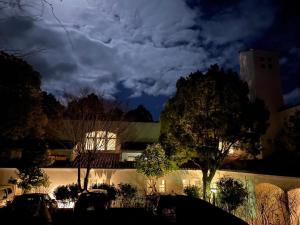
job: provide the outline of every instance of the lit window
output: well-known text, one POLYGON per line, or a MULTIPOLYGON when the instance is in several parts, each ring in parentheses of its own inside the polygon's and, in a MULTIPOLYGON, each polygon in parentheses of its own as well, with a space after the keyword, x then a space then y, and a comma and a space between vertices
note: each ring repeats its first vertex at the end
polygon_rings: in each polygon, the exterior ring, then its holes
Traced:
POLYGON ((85 147, 86 150, 102 150, 114 151, 116 148, 116 134, 106 131, 94 131, 86 134, 86 138, 85 147))
POLYGON ((159 192, 165 192, 166 190, 165 180, 161 180, 161 182, 159 186, 159 192))

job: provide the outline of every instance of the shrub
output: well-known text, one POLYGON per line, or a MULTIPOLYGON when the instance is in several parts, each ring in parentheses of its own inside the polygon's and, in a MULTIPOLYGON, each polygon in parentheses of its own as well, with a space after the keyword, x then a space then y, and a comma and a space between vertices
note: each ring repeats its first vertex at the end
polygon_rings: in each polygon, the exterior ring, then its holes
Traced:
POLYGON ((57 200, 59 200, 63 202, 77 201, 75 200, 79 197, 78 196, 79 189, 77 184, 69 184, 71 185, 66 185, 58 186, 54 191, 54 193, 53 193, 56 199, 57 200))
POLYGON ((248 192, 241 181, 230 177, 223 177, 216 183, 217 187, 217 196, 218 202, 222 208, 226 210, 231 213, 235 211, 238 207, 244 204, 247 199, 248 195, 248 192))
POLYGON ((124 183, 120 183, 118 186, 118 192, 119 200, 121 205, 119 206, 123 207, 128 208, 134 207, 137 203, 137 198, 136 200, 137 192, 137 188, 131 185, 132 184, 124 183))
POLYGON ((117 190, 114 185, 111 185, 103 183, 101 184, 96 184, 91 187, 94 189, 102 189, 107 191, 108 196, 109 200, 115 200, 118 192, 117 191, 117 190))
POLYGON ((190 186, 186 186, 184 189, 184 193, 188 196, 198 198, 200 197, 200 188, 195 185, 188 185, 190 186))
POLYGON ((69 185, 68 186, 70 199, 73 201, 76 201, 78 197, 78 192, 79 194, 80 190, 78 186, 78 184, 71 184, 69 185))
POLYGON ((56 199, 57 200, 66 201, 70 199, 70 192, 68 188, 68 186, 62 185, 63 186, 58 186, 54 191, 54 193, 53 193, 56 199))
POLYGON ((119 196, 123 197, 124 198, 133 198, 135 197, 137 193, 137 189, 136 187, 131 185, 132 184, 125 183, 121 183, 118 185, 119 189, 119 193, 118 191, 119 196))

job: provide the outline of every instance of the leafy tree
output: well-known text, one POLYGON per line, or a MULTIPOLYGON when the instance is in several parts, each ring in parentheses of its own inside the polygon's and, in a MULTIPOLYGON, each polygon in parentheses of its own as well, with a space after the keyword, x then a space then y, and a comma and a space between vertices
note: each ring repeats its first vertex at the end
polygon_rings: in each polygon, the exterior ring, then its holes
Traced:
POLYGON ((148 179, 149 181, 149 186, 151 190, 151 194, 153 194, 157 193, 156 183, 158 178, 163 176, 167 173, 174 168, 174 166, 172 162, 166 157, 165 152, 160 144, 151 144, 153 145, 148 145, 144 152, 139 156, 136 159, 136 166, 137 172, 144 174, 148 179))
POLYGON ((0 66, 1 70, 0 83, 0 103, 2 107, 0 114, 0 136, 5 139, 11 139, 11 140, 27 138, 38 138, 42 137, 45 131, 44 129, 47 123, 47 118, 43 111, 41 103, 42 99, 42 95, 40 87, 41 82, 40 79, 40 74, 36 71, 26 62, 20 58, 1 52, 0 53, 0 66))
POLYGON ((49 162, 48 160, 47 147, 43 141, 32 140, 27 142, 23 150, 21 159, 17 168, 18 170, 18 180, 17 185, 22 188, 24 192, 27 192, 34 188, 37 188, 42 186, 46 187, 50 184, 47 176, 41 167, 47 166, 49 162))
POLYGON ((42 94, 42 107, 45 114, 47 115, 48 119, 62 119, 62 118, 64 111, 64 107, 55 97, 55 96, 50 93, 43 91, 42 94))
POLYGON ((268 113, 262 101, 258 100, 251 102, 248 97, 248 88, 246 83, 240 80, 237 74, 231 71, 225 72, 216 65, 214 65, 204 74, 200 72, 193 73, 184 78, 180 78, 177 82, 177 90, 175 96, 168 101, 161 115, 161 135, 160 140, 167 153, 177 164, 181 165, 188 162, 192 163, 202 171, 203 199, 209 199, 210 189, 210 185, 216 171, 222 164, 224 160, 228 155, 230 150, 233 146, 237 145, 255 155, 260 152, 260 136, 265 132, 267 125, 268 113))
POLYGON ((188 185, 190 186, 186 186, 184 189, 184 193, 188 196, 198 198, 200 197, 200 188, 195 185, 188 185))
POLYGON ((217 196, 218 200, 222 207, 223 208, 227 210, 228 212, 232 213, 240 206, 244 204, 247 199, 248 195, 247 189, 246 189, 241 181, 230 177, 223 177, 216 182, 217 188, 217 196))
POLYGON ((40 187, 48 187, 49 185, 49 179, 48 177, 42 169, 38 167, 24 167, 18 169, 18 176, 20 180, 21 181, 17 182, 17 186, 21 188, 25 193, 30 192, 32 189, 40 187))
POLYGON ((137 108, 129 111, 125 114, 125 120, 135 122, 153 122, 153 119, 151 114, 143 105, 139 105, 137 108))

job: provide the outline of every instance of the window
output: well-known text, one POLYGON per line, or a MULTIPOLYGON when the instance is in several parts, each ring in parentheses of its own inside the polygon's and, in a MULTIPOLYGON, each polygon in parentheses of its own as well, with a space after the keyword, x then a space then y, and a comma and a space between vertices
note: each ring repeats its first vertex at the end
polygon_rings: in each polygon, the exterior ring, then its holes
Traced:
POLYGON ((264 57, 260 57, 260 61, 264 61, 266 59, 264 57))
POLYGON ((261 64, 261 68, 265 69, 264 68, 267 66, 265 64, 261 64))
POLYGON ((159 192, 165 192, 166 190, 165 180, 161 180, 161 183, 159 185, 159 192))
POLYGON ((88 150, 101 150, 114 151, 116 148, 116 134, 111 132, 105 131, 94 131, 86 134, 86 138, 85 149, 88 150))
POLYGON ((268 64, 268 68, 271 69, 272 69, 272 64, 268 64))

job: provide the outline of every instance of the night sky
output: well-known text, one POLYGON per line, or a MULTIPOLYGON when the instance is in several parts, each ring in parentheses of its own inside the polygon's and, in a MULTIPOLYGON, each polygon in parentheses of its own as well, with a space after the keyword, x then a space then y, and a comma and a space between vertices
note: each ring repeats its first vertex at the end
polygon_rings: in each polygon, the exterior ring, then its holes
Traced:
POLYGON ((134 106, 141 103, 151 110, 156 120, 164 103, 175 91, 175 84, 177 79, 197 70, 204 71, 212 64, 217 63, 223 67, 239 71, 238 60, 238 51, 252 48, 268 49, 278 51, 280 55, 282 86, 286 103, 296 103, 300 98, 300 7, 298 1, 270 0, 159 0, 76 0, 48 1, 53 7, 53 13, 51 6, 45 2, 38 0, 23 0, 21 8, 10 4, 0 3, 0 49, 27 52, 38 50, 38 53, 26 55, 26 59, 42 76, 42 85, 43 89, 60 97, 64 91, 72 92, 77 91, 79 87, 92 87, 109 97, 117 96, 134 106))

